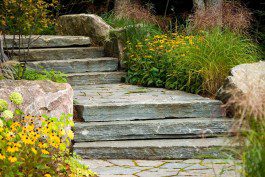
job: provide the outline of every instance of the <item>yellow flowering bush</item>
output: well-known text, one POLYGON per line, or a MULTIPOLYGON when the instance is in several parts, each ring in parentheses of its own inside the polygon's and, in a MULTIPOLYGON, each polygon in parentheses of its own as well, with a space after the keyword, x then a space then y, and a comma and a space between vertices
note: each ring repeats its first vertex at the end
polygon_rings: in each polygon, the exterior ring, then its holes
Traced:
POLYGON ((54 20, 50 17, 52 17, 51 9, 54 9, 58 4, 58 0, 45 1, 43 0, 3 0, 1 5, 2 5, 0 12, 1 26, 2 26, 6 27, 4 29, 3 27, 4 33, 25 35, 36 34, 54 23, 54 20))
POLYGON ((249 39, 229 31, 224 31, 217 30, 209 32, 202 32, 193 35, 179 34, 166 34, 151 36, 137 43, 129 41, 127 44, 125 51, 126 55, 125 62, 128 73, 126 78, 127 82, 147 86, 165 87, 171 89, 176 89, 194 93, 199 93, 204 95, 213 96, 223 83, 225 79, 229 74, 231 68, 239 64, 243 63, 256 61, 259 58, 256 45, 252 43, 249 39))
MULTIPOLYGON (((60 118, 44 116, 38 116, 24 115, 21 110, 17 109, 14 111, 8 110, 8 105, 2 100, 5 106, 5 109, 0 110, 0 176, 6 177, 19 176, 30 176, 34 177, 41 176, 61 176, 65 177, 72 176, 94 176, 95 174, 84 166, 80 164, 76 158, 71 156, 70 155, 69 147, 74 136, 72 130, 69 128, 74 125, 73 121, 68 118, 72 115, 62 115, 60 118)), ((22 104, 23 99, 20 93, 15 92, 10 94, 10 99, 14 103, 18 105, 22 104)))

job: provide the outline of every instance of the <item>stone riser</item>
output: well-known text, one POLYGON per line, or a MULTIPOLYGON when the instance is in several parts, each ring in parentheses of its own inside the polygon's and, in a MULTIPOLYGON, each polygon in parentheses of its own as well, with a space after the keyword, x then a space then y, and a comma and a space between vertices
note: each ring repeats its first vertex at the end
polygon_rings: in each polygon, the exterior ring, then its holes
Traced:
POLYGON ((4 41, 4 48, 24 48, 29 48, 27 47, 34 48, 45 48, 60 47, 79 46, 88 46, 92 43, 89 37, 79 36, 68 36, 48 35, 39 35, 23 36, 19 36, 22 38, 18 39, 20 38, 16 34, 15 39, 13 35, 6 35, 4 41))
POLYGON ((79 73, 69 74, 68 77, 68 83, 70 83, 73 87, 78 86, 76 87, 81 86, 85 88, 86 86, 89 87, 88 85, 103 84, 111 84, 120 83, 123 76, 125 76, 125 73, 123 72, 92 72, 90 73, 79 73))
POLYGON ((14 55, 13 58, 14 59, 22 61, 26 60, 27 61, 40 61, 59 60, 79 59, 88 58, 95 58, 104 57, 104 51, 102 47, 79 47, 75 48, 57 48, 37 49, 30 49, 26 56, 24 57, 23 55, 24 51, 21 51, 20 55, 21 55, 20 59, 19 56, 18 58, 19 52, 18 50, 14 50, 15 57, 14 55))
POLYGON ((231 148, 228 144, 227 146, 225 139, 221 138, 207 138, 205 139, 185 139, 163 140, 158 140, 118 141, 95 142, 89 143, 75 143, 74 148, 74 152, 80 155, 84 158, 93 159, 143 159, 147 160, 170 159, 198 159, 207 157, 208 158, 226 158, 226 154, 222 153, 226 150, 220 148, 223 147, 231 148))
POLYGON ((88 72, 97 72, 112 71, 116 71, 118 68, 118 59, 116 58, 96 58, 92 59, 81 59, 61 60, 42 61, 34 62, 28 62, 27 65, 35 69, 40 69, 44 68, 48 70, 52 70, 50 69, 62 71, 64 73, 72 73, 79 72, 77 73, 88 72))
POLYGON ((157 120, 135 121, 102 122, 80 123, 76 123, 74 128, 75 136, 75 142, 101 141, 112 140, 127 140, 152 139, 185 138, 214 137, 222 135, 225 133, 229 132, 232 126, 233 120, 229 119, 217 118, 213 119, 209 118, 191 118, 189 119, 177 119, 157 120))
POLYGON ((84 121, 88 122, 107 121, 130 120, 139 120, 154 119, 177 118, 194 118, 213 117, 217 118, 222 116, 220 106, 221 106, 219 102, 209 101, 205 101, 181 102, 180 103, 150 104, 152 103, 144 104, 126 104, 128 103, 120 104, 115 103, 107 105, 76 105, 75 107, 78 112, 79 117, 84 119, 84 121))

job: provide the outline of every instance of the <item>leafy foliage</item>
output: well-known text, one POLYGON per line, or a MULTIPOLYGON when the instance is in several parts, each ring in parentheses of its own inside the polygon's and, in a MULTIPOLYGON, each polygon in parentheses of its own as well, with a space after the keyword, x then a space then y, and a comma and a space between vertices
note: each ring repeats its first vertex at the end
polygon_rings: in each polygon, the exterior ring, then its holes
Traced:
POLYGON ((61 72, 62 71, 57 71, 51 70, 49 71, 44 69, 42 70, 41 71, 26 67, 25 71, 24 68, 20 63, 13 68, 14 75, 14 79, 17 80, 25 79, 26 80, 50 80, 54 82, 61 83, 66 83, 67 81, 67 75, 61 72))
POLYGON ((48 28, 49 25, 53 23, 53 21, 51 17, 51 12, 49 9, 53 8, 58 4, 58 0, 52 0, 49 4, 47 1, 41 0, 34 0, 36 1, 28 0, 3 0, 1 10, 0 8, 1 13, 0 18, 2 20, 2 24, 5 28, 4 32, 10 34, 15 34, 26 35, 37 34, 43 30, 43 29, 48 28))
POLYGON ((208 94, 206 95, 214 96, 217 90, 222 84, 225 79, 229 74, 230 69, 238 64, 256 61, 258 58, 257 46, 245 37, 241 36, 229 31, 222 31, 218 29, 210 32, 203 32, 200 34, 187 36, 175 34, 171 35, 159 35, 148 37, 145 41, 141 41, 136 44, 129 42, 126 50, 127 56, 125 63, 128 71, 127 82, 134 84, 139 84, 147 86, 165 87, 171 89, 177 89, 193 93, 208 94))
POLYGON ((1 140, 0 147, 1 150, 0 155, 0 176, 8 177, 19 176, 65 176, 92 176, 96 175, 92 171, 88 170, 77 161, 75 157, 70 157, 70 152, 68 148, 74 135, 70 129, 74 124, 72 120, 70 119, 71 115, 63 115, 58 118, 54 117, 25 115, 18 107, 22 104, 23 98, 19 93, 15 92, 10 95, 10 99, 17 109, 9 110, 6 100, 0 100, 0 105, 2 105, 0 120, 0 136, 1 140))

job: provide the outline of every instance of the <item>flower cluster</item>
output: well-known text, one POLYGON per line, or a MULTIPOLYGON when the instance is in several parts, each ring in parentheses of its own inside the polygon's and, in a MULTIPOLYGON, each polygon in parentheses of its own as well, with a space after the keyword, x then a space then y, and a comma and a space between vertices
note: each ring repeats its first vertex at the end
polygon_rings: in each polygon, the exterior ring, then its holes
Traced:
POLYGON ((174 34, 166 34, 151 36, 147 38, 143 41, 139 41, 137 44, 133 43, 127 42, 126 48, 126 52, 127 56, 125 62, 127 66, 128 70, 128 74, 127 81, 133 84, 139 84, 147 86, 167 87, 173 89, 177 88, 176 84, 171 81, 168 77, 170 73, 177 63, 186 60, 187 56, 193 51, 199 49, 199 45, 204 39, 203 35, 199 35, 195 36, 191 35, 189 36, 174 34))
MULTIPOLYGON (((69 165, 70 152, 68 148, 73 138, 73 133, 70 128, 74 125, 73 121, 69 119, 71 115, 63 115, 59 118, 44 116, 40 116, 24 115, 21 111, 17 110, 14 111, 8 110, 8 103, 4 100, 0 100, 1 109, 0 124, 0 167, 1 165, 0 175, 21 174, 28 176, 39 176, 40 174, 47 177, 55 175, 58 176, 75 176, 75 169, 65 169, 65 166, 69 165)), ((9 99, 14 104, 19 105, 23 103, 23 98, 21 94, 15 92, 10 95, 9 99)), ((87 176, 94 175, 91 171, 85 169, 87 176)))

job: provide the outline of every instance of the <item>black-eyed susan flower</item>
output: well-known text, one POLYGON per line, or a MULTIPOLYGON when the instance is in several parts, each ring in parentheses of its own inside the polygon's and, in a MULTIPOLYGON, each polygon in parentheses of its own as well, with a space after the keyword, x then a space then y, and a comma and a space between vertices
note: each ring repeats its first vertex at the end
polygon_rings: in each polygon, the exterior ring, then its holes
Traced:
POLYGON ((2 154, 0 154, 0 160, 4 160, 6 157, 2 154))
POLYGON ((48 151, 44 149, 42 149, 41 152, 46 155, 50 154, 49 151, 48 151))
POLYGON ((11 163, 13 163, 17 161, 17 158, 13 156, 9 156, 8 159, 11 163))

